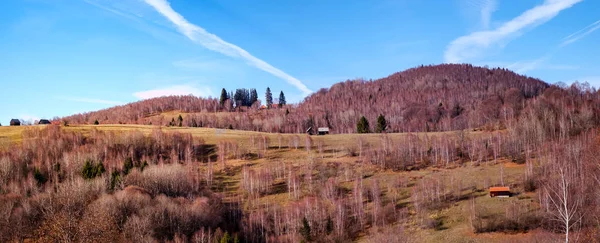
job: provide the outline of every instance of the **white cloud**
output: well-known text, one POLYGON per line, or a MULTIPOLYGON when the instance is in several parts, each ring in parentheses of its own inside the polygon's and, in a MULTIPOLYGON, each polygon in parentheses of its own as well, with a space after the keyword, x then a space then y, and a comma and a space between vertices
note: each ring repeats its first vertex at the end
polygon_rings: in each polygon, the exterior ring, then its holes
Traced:
POLYGON ((313 92, 305 86, 301 81, 282 71, 276 68, 264 61, 252 55, 243 49, 231 43, 225 41, 215 35, 208 32, 204 29, 187 21, 183 16, 173 10, 170 5, 166 0, 145 0, 146 3, 151 6, 162 15, 175 25, 179 32, 183 34, 191 40, 201 45, 210 50, 215 51, 228 56, 245 60, 248 64, 267 72, 275 76, 283 79, 300 90, 306 95, 307 95, 313 92))
POLYGON ((177 85, 168 87, 150 90, 144 91, 136 92, 132 95, 139 99, 147 99, 164 96, 177 95, 189 95, 191 94, 195 96, 204 97, 212 97, 213 93, 209 87, 198 87, 191 85, 177 85))
POLYGON ((588 35, 600 28, 600 20, 597 21, 589 25, 584 28, 577 31, 564 38, 563 37, 563 42, 559 45, 562 47, 568 45, 577 41, 582 38, 583 38, 588 35))
POLYGON ((116 101, 107 100, 99 99, 84 98, 78 97, 58 97, 58 99, 68 101, 79 102, 90 103, 101 104, 118 105, 122 104, 122 102, 116 101))
POLYGON ((478 20, 481 28, 488 29, 490 25, 492 17, 493 12, 497 11, 497 0, 459 0, 460 9, 463 13, 469 20, 469 22, 475 22, 475 20, 478 20))
POLYGON ((507 68, 512 70, 516 72, 517 73, 524 74, 528 72, 529 71, 539 68, 544 65, 544 63, 552 56, 549 54, 542 57, 538 58, 534 60, 524 61, 518 61, 511 64, 506 67, 507 68))
POLYGON ((492 30, 475 32, 468 35, 459 37, 450 43, 445 52, 444 57, 446 62, 451 63, 457 63, 464 62, 471 59, 479 57, 485 51, 491 47, 497 46, 510 40, 509 39, 519 35, 521 31, 544 23, 558 15, 561 11, 569 8, 583 0, 545 0, 542 4, 526 11, 512 20, 504 23, 499 27, 492 30))
POLYGON ((480 12, 481 18, 481 23, 483 27, 483 28, 488 29, 490 24, 491 20, 492 13, 496 10, 497 6, 497 4, 495 0, 483 0, 483 1, 480 12))

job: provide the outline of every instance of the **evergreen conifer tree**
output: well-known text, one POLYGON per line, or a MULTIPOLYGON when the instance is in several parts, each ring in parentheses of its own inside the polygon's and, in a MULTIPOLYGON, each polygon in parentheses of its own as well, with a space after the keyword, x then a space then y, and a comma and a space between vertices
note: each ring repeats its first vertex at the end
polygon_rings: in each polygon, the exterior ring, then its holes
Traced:
POLYGON ((377 119, 377 123, 376 130, 377 133, 381 133, 385 131, 387 128, 387 122, 382 114, 380 114, 377 119))
POLYGON ((357 133, 368 133, 370 132, 369 123, 367 119, 363 116, 359 119, 359 120, 357 124, 357 133))
POLYGON ((284 91, 281 91, 279 97, 279 106, 282 107, 284 105, 286 105, 286 101, 285 96, 283 92, 284 91))
POLYGON ((269 87, 267 87, 265 96, 265 100, 267 108, 271 108, 272 104, 273 104, 273 100, 271 91, 269 87))
POLYGON ((228 99, 228 94, 224 87, 221 92, 220 101, 220 105, 222 106, 224 105, 226 100, 228 99))

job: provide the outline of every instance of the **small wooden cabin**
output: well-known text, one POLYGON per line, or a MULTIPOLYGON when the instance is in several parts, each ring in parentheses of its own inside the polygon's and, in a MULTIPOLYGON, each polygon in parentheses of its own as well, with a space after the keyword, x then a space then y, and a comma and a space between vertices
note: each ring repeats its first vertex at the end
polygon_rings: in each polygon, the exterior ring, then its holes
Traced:
POLYGON ((318 135, 324 135, 329 134, 329 128, 327 127, 321 127, 319 128, 318 129, 318 135))
POLYGON ((490 187, 489 191, 490 193, 490 197, 510 197, 512 194, 509 187, 490 187))
POLYGON ((20 126, 21 124, 20 120, 16 119, 11 119, 10 124, 10 126, 20 126))
POLYGON ((42 119, 37 123, 40 125, 48 125, 52 123, 48 120, 46 119, 42 119))

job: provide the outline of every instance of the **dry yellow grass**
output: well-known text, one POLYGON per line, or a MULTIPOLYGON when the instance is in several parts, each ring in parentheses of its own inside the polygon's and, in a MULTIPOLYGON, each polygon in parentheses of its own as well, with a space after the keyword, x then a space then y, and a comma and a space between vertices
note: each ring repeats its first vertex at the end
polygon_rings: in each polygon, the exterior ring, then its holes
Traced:
MULTIPOLYGON (((278 146, 278 138, 280 135, 283 139, 283 146, 288 146, 287 141, 293 137, 297 137, 300 148, 304 146, 306 134, 283 134, 224 129, 208 128, 172 127, 165 127, 149 125, 106 124, 108 125, 72 125, 62 128, 68 131, 78 131, 87 133, 93 129, 116 132, 125 131, 139 131, 145 134, 150 134, 153 129, 161 129, 167 132, 191 133, 194 137, 202 138, 207 144, 215 144, 221 141, 235 141, 243 145, 248 145, 252 136, 266 136, 270 141, 270 146, 278 146)), ((320 141, 329 149, 356 147, 360 138, 367 144, 378 144, 381 140, 382 134, 373 134, 334 134, 323 136, 310 136, 313 140, 313 145, 316 145, 320 141)), ((22 131, 33 126, 18 126, 16 127, 0 127, 0 138, 10 142, 17 142, 21 141, 21 135, 22 131)), ((437 136, 443 134, 452 134, 456 132, 439 132, 435 133, 410 133, 414 135, 421 137, 426 136, 437 136)), ((386 135, 393 140, 396 140, 409 135, 409 133, 392 133, 386 135)), ((469 135, 476 135, 483 134, 483 132, 470 132, 469 135)), ((45 126, 41 125, 32 127, 41 128, 45 126)))

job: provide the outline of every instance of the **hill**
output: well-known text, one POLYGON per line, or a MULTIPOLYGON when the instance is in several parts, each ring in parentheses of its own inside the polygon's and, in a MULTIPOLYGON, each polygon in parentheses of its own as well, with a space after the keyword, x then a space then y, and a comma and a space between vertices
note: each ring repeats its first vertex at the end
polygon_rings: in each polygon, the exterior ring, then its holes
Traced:
POLYGON ((548 119, 564 119, 568 116, 582 126, 597 124, 600 119, 595 115, 599 110, 597 92, 588 86, 579 84, 564 86, 550 85, 538 79, 523 76, 505 69, 491 69, 464 64, 443 64, 413 68, 374 81, 350 80, 336 84, 328 89, 322 89, 306 98, 301 103, 277 109, 258 109, 258 104, 248 107, 233 107, 228 100, 222 107, 218 99, 208 99, 191 96, 173 96, 150 99, 97 111, 62 118, 72 124, 92 124, 97 120, 101 124, 179 125, 178 116, 182 115, 181 125, 189 127, 229 128, 242 130, 289 133, 302 133, 309 127, 329 126, 333 133, 356 133, 356 124, 361 116, 366 116, 373 132, 378 115, 383 115, 387 121, 387 132, 412 132, 445 131, 483 128, 502 128, 524 116, 542 116, 553 115, 548 119))
POLYGON ((330 123, 340 132, 353 132, 357 121, 362 115, 374 123, 378 115, 382 114, 387 118, 389 131, 395 132, 416 131, 444 131, 478 127, 488 123, 493 123, 501 120, 501 110, 504 109, 517 117, 527 100, 536 97, 550 86, 540 80, 520 75, 505 69, 490 69, 464 64, 444 64, 432 66, 423 66, 406 70, 375 81, 356 80, 339 83, 328 89, 323 89, 308 97, 297 108, 307 114, 315 114, 315 122, 320 125, 330 123))
POLYGON ((235 236, 243 242, 444 242, 554 242, 569 228, 571 237, 588 243, 600 238, 598 229, 600 174, 597 158, 599 148, 600 94, 585 84, 551 85, 503 70, 476 68, 466 65, 442 65, 411 69, 377 81, 349 81, 315 93, 300 104, 278 109, 257 109, 256 105, 234 109, 215 100, 186 96, 164 97, 65 118, 71 125, 0 127, 0 212, 5 218, 0 223, 0 241, 57 241, 61 239, 105 241, 224 241, 235 236), (374 123, 372 116, 384 110, 392 131, 447 130, 493 124, 498 130, 409 133, 308 135, 271 133, 276 131, 301 132, 307 125, 320 126, 328 119, 334 133, 353 132, 357 118, 364 114, 374 123), (493 199, 488 192, 490 186, 508 186, 514 197, 493 199), (566 207, 579 221, 561 219, 566 207), (463 67, 471 75, 449 75, 463 67), (91 123, 97 119, 101 125, 73 125, 79 121, 91 123), (439 117, 432 120, 427 112, 433 107, 439 117), (405 120, 411 110, 417 110, 415 118, 405 120), (415 123, 420 120, 426 122, 423 129, 415 123), (154 125, 108 124, 112 122, 154 125))
MULTIPOLYGON (((491 147, 476 158, 462 158, 451 149, 444 158, 439 156, 457 138, 455 133, 339 134, 315 137, 293 134, 278 134, 202 128, 188 128, 136 125, 62 126, 43 126, 0 127, 0 133, 20 134, 8 138, 15 145, 0 146, 0 180, 4 182, 0 195, 1 211, 7 218, 0 223, 0 239, 8 242, 12 239, 39 240, 72 237, 114 242, 131 241, 139 237, 163 241, 177 237, 185 237, 182 242, 201 242, 198 238, 223 238, 221 233, 206 233, 224 231, 250 242, 264 242, 266 237, 275 242, 297 242, 305 238, 323 239, 316 242, 465 242, 491 242, 488 234, 473 235, 469 219, 471 198, 477 198, 477 210, 485 217, 503 220, 506 204, 523 211, 520 217, 525 219, 535 216, 536 203, 530 200, 535 194, 524 190, 521 184, 526 167, 501 159, 493 161, 491 147), (487 197, 487 187, 502 181, 524 196, 501 200, 487 197), (309 221, 312 232, 307 237, 301 229, 303 218, 309 221), (88 176, 86 172, 86 165, 102 166, 100 171, 88 176), (435 141, 434 153, 425 154, 429 141, 435 141), (480 166, 466 166, 472 161, 480 166)), ((472 132, 464 134, 474 143, 464 143, 460 149, 467 151, 472 145, 481 144, 496 132, 472 132)), ((498 239, 522 239, 524 243, 540 234, 504 236, 503 223, 493 228, 498 239)), ((524 232, 523 227, 539 227, 537 223, 519 222, 513 231, 524 232)), ((503 148, 512 144, 510 138, 491 141, 503 148)), ((501 157, 508 157, 510 150, 504 148, 501 157)))

